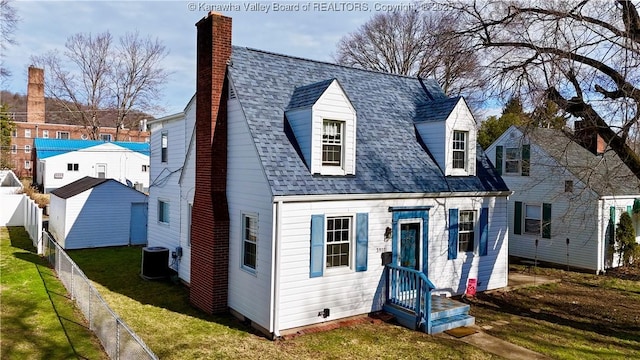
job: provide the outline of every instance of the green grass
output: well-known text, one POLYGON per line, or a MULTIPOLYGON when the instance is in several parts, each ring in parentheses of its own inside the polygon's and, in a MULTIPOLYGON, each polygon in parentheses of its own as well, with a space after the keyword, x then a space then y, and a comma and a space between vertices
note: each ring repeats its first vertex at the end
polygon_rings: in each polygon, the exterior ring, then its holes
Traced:
POLYGON ((187 289, 181 285, 168 282, 145 281, 139 277, 142 250, 138 247, 78 250, 70 251, 70 255, 94 283, 109 304, 161 359, 243 359, 250 358, 273 359, 413 359, 437 358, 442 359, 493 359, 497 357, 464 343, 409 330, 396 325, 385 323, 364 323, 329 331, 313 333, 286 340, 270 341, 230 316, 208 316, 193 308, 189 303, 187 289))
POLYGON ((44 260, 37 255, 24 229, 15 227, 1 227, 0 235, 0 359, 66 359, 70 358, 107 359, 97 339, 88 329, 81 313, 75 308, 64 287, 44 260))

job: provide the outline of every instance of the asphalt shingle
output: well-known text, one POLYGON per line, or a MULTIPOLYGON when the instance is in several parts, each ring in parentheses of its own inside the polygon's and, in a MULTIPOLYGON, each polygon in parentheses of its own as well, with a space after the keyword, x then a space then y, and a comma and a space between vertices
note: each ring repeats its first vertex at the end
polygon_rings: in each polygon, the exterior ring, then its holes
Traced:
POLYGON ((443 117, 446 108, 454 106, 458 98, 448 99, 434 80, 423 81, 426 93, 419 79, 345 67, 333 64, 297 58, 234 46, 229 73, 245 115, 273 195, 367 194, 376 193, 431 193, 455 191, 506 191, 507 187, 488 161, 480 148, 477 153, 477 177, 446 177, 429 153, 419 142, 414 124, 420 116, 443 117), (285 111, 316 100, 333 79, 337 79, 356 110, 357 116, 356 145, 356 174, 352 176, 323 176, 311 174, 299 152, 295 139, 286 130, 285 111), (438 113, 427 115, 429 107, 438 108, 438 113))

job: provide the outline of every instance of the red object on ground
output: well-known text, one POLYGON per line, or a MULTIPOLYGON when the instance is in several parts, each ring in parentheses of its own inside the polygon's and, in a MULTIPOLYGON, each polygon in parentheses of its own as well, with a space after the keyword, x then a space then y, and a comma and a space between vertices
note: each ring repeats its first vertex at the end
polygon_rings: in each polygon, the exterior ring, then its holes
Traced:
POLYGON ((467 288, 465 294, 465 296, 470 297, 474 297, 476 293, 476 291, 477 279, 473 278, 469 278, 471 279, 468 279, 467 288))

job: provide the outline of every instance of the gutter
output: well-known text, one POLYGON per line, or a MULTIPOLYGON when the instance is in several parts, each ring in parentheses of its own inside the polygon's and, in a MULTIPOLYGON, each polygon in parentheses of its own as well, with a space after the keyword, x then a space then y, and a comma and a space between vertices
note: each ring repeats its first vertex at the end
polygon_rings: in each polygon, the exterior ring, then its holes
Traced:
POLYGON ((437 198, 460 197, 507 197, 513 194, 513 191, 497 191, 493 192, 449 192, 427 193, 391 193, 369 194, 333 194, 311 195, 280 195, 274 196, 274 202, 286 203, 295 202, 317 202, 324 201, 367 200, 407 199, 430 199, 437 198))

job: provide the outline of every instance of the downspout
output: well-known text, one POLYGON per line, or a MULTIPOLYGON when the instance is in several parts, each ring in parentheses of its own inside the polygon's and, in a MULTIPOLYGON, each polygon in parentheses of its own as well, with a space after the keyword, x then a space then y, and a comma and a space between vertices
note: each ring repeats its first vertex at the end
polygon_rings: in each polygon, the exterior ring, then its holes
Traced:
POLYGON ((274 220, 273 221, 272 249, 271 264, 272 262, 271 284, 272 294, 270 304, 270 308, 272 312, 271 317, 271 323, 270 325, 273 339, 280 338, 278 315, 279 317, 279 280, 280 258, 281 216, 282 200, 277 202, 274 202, 273 207, 274 220))

